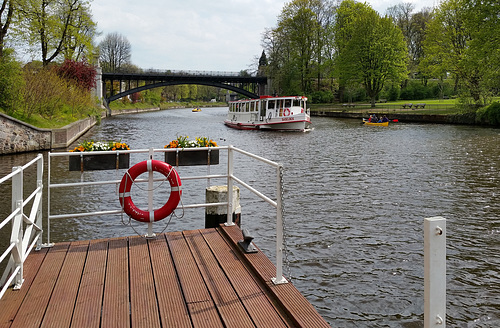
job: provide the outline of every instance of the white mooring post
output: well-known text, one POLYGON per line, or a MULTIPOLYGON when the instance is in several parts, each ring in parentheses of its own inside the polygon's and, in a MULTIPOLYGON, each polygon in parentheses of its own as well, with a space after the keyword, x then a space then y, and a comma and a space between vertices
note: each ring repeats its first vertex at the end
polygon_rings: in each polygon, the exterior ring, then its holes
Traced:
MULTIPOLYGON (((227 190, 233 190, 233 182, 232 178, 233 174, 233 149, 232 151, 233 146, 229 144, 228 151, 228 165, 227 170, 228 168, 227 181, 227 190)), ((234 206, 233 201, 233 197, 228 197, 227 200, 228 200, 227 211, 226 216, 227 214, 227 220, 225 224, 227 226, 232 226, 236 224, 233 221, 233 208, 234 206)))
POLYGON ((446 220, 441 217, 424 218, 424 328, 441 328, 446 327, 446 220))

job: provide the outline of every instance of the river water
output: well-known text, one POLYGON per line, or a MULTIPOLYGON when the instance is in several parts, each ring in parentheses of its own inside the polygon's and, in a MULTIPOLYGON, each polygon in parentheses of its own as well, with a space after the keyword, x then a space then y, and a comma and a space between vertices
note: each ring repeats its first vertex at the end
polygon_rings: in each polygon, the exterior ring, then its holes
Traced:
MULTIPOLYGON (((313 117, 313 130, 306 133, 289 133, 233 130, 222 125, 227 108, 208 108, 195 114, 188 108, 113 117, 105 120, 81 139, 122 139, 134 149, 160 148, 179 135, 211 137, 223 145, 231 145, 284 164, 285 214, 291 276, 294 284, 333 327, 423 327, 424 284, 423 241, 423 220, 428 217, 441 216, 447 219, 447 323, 449 327, 499 327, 500 320, 500 130, 481 127, 447 125, 395 123, 386 128, 362 126, 358 120, 313 117)), ((58 220, 51 223, 51 237, 54 241, 95 238, 133 234, 130 228, 122 225, 119 218, 107 220, 93 218, 77 220, 58 220)), ((274 262, 274 217, 272 211, 257 202, 254 197, 242 191, 242 228, 248 228, 255 237, 255 242, 274 262)), ((70 194, 61 194, 51 201, 54 212, 68 208, 71 213, 82 209, 95 210, 100 202, 117 204, 114 189, 101 196, 91 188, 70 194)), ((186 210, 183 218, 172 220, 166 231, 203 228, 203 212, 186 210)), ((244 181, 274 188, 274 179, 257 165, 240 170, 244 181)), ((34 154, 0 156, 0 172, 2 176, 34 154)), ((81 176, 79 172, 67 173, 66 162, 54 163, 52 179, 62 181, 81 176)), ((180 176, 200 170, 206 174, 206 167, 179 168, 180 176)), ((85 172, 85 179, 98 180, 104 172, 85 172)), ((219 167, 211 166, 211 173, 217 174, 219 167)))

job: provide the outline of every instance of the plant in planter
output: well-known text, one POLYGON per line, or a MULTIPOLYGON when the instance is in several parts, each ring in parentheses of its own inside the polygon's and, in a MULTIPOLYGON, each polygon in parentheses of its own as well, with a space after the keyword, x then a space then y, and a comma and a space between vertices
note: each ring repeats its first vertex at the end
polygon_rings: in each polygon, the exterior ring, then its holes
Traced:
MULTIPOLYGON (((128 152, 123 154, 81 154, 81 156, 70 156, 69 161, 69 171, 101 170, 118 169, 125 169, 129 167, 130 159, 130 155, 128 152)), ((120 141, 109 141, 105 142, 101 141, 92 141, 84 141, 80 143, 72 150, 69 152, 82 152, 105 151, 130 150, 129 146, 127 144, 120 141)))
POLYGON ((165 152, 165 162, 177 166, 202 165, 214 165, 219 164, 219 149, 209 149, 218 146, 216 142, 206 137, 199 137, 195 138, 195 141, 189 140, 189 136, 179 136, 163 147, 169 149, 174 148, 178 150, 175 152, 165 152), (208 149, 204 149, 185 151, 183 150, 187 148, 210 148, 208 149))

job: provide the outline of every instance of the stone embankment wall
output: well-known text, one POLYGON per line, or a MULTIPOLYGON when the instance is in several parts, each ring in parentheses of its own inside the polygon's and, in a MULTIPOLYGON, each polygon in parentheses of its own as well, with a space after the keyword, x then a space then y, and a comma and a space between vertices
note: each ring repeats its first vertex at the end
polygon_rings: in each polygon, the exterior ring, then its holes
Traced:
POLYGON ((66 148, 80 136, 97 123, 96 119, 92 117, 73 123, 63 128, 51 130, 38 128, 0 113, 0 155, 5 154, 45 150, 61 148, 66 148))

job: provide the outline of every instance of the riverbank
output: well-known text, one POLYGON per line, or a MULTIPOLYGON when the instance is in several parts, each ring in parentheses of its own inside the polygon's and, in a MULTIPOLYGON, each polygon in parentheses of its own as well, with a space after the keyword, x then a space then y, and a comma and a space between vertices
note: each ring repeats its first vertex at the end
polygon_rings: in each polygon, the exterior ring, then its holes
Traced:
MULTIPOLYGON (((141 108, 137 106, 131 108, 103 110, 100 116, 90 117, 72 123, 63 127, 55 129, 47 129, 39 128, 4 114, 0 112, 0 155, 18 153, 56 149, 66 149, 80 137, 90 129, 108 116, 142 113, 173 109, 186 108, 191 108, 193 104, 185 103, 180 104, 170 104, 166 106, 147 108, 141 108)), ((221 103, 204 103, 201 107, 205 108, 214 107, 221 107, 221 103)))
POLYGON ((357 111, 337 110, 315 109, 311 109, 311 116, 326 117, 359 119, 368 118, 371 113, 377 114, 378 116, 385 115, 391 120, 397 119, 399 122, 418 123, 454 124, 478 125, 475 118, 475 113, 468 113, 464 114, 460 113, 446 114, 419 113, 417 112, 413 113, 406 111, 399 111, 375 108, 377 109, 368 109, 357 111))

